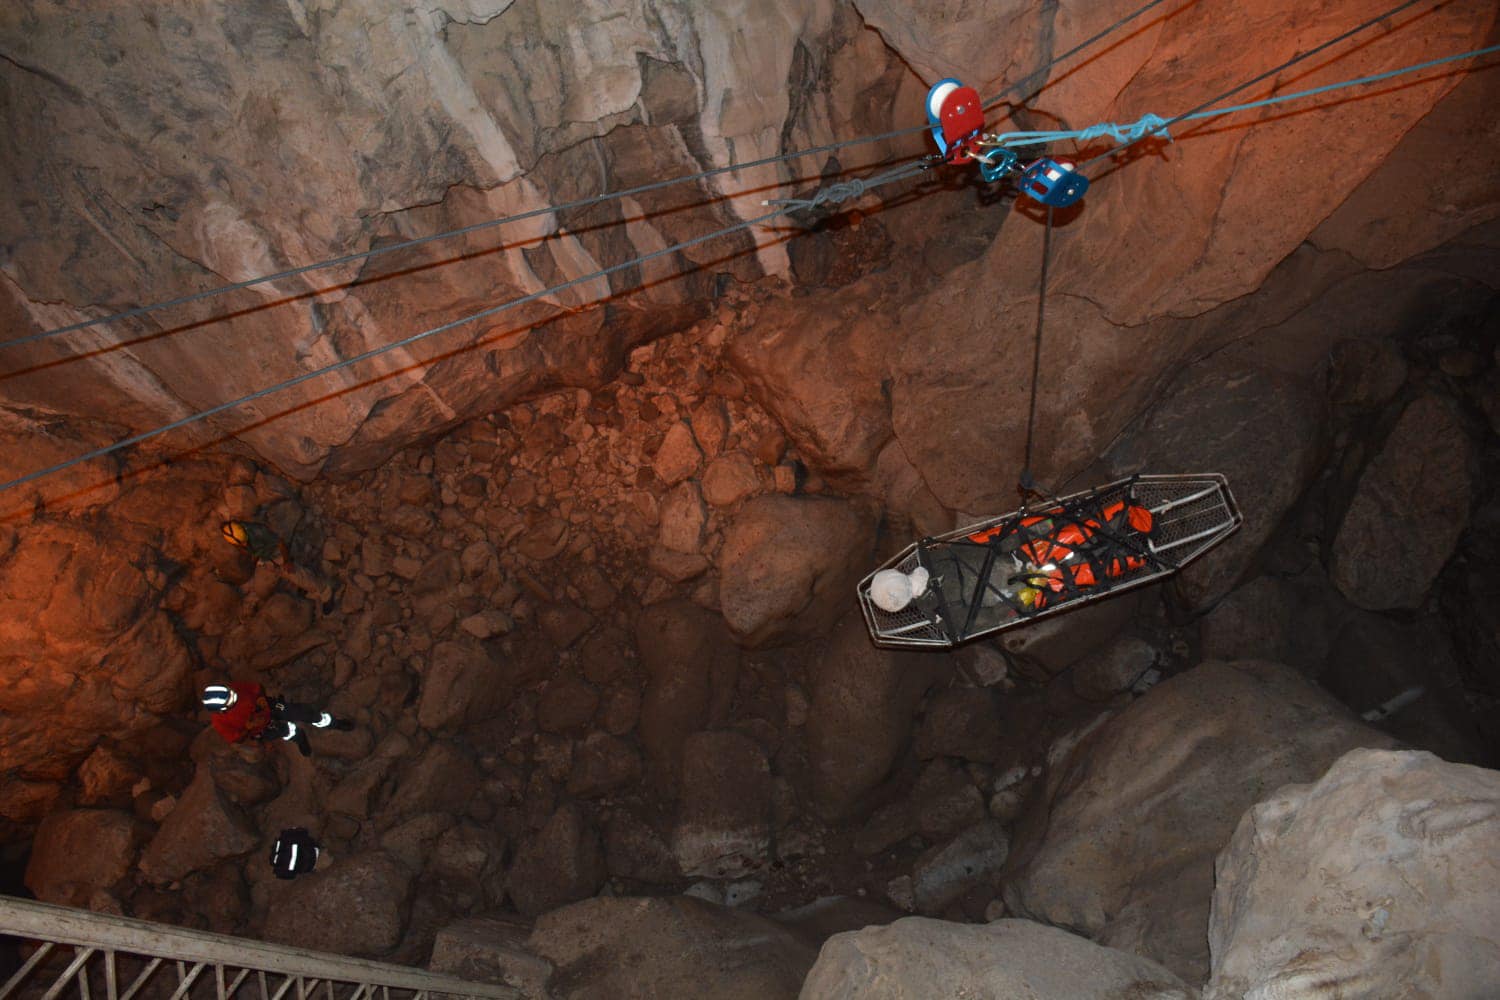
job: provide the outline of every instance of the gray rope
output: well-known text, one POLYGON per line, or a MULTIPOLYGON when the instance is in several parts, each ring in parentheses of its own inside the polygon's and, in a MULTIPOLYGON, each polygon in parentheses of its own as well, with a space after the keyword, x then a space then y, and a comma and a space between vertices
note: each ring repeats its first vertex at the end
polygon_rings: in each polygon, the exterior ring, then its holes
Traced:
POLYGON ((1406 0, 1394 7, 1365 21, 1358 25, 1222 93, 1183 113, 1152 126, 1142 136, 1125 141, 1079 165, 1077 169, 1082 171, 1101 161, 1109 158, 1148 135, 1163 133, 1177 123, 1198 114, 1243 91, 1296 65, 1355 35, 1416 5, 1425 0, 1406 0))
MULTIPOLYGON (((79 464, 100 458, 168 432, 188 426, 319 377, 412 344, 457 327, 554 294, 580 284, 587 283, 730 234, 766 223, 793 210, 786 207, 779 207, 771 212, 634 258, 447 322, 402 339, 299 375, 240 397, 191 414, 158 427, 0 484, 0 493, 79 464)), ((909 176, 910 167, 862 182, 865 190, 909 176)))

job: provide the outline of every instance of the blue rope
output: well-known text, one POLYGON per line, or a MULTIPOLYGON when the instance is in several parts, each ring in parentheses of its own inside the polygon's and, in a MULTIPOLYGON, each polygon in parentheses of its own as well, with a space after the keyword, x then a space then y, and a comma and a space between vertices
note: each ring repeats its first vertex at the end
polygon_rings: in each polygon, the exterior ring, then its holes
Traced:
POLYGON ((1096 124, 1080 130, 1019 132, 1007 133, 994 137, 990 143, 1004 147, 1041 144, 1069 140, 1085 141, 1106 136, 1127 145, 1150 135, 1161 135, 1170 140, 1171 136, 1165 127, 1170 123, 1208 119, 1242 111, 1275 105, 1352 87, 1364 85, 1453 62, 1500 52, 1500 44, 1427 61, 1389 71, 1365 76, 1252 102, 1205 110, 1180 116, 1169 121, 1154 114, 1147 114, 1137 121, 1124 125, 1109 122, 1096 124))

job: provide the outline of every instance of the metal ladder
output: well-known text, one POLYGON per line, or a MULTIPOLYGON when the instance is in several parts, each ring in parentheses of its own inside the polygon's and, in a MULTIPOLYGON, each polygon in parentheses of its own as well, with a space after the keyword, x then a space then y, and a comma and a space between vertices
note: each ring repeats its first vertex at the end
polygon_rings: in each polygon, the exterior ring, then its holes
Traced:
POLYGON ((473 982, 424 970, 199 931, 9 897, 0 897, 0 933, 37 943, 35 949, 0 988, 0 999, 57 1000, 66 992, 80 1000, 211 1000, 437 1000, 446 996, 468 1000, 513 1000, 521 995, 510 987, 473 982))

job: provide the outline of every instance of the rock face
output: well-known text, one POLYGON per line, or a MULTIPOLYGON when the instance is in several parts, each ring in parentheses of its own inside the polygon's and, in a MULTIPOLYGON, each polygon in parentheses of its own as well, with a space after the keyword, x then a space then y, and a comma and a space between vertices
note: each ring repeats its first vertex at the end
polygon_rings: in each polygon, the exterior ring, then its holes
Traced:
POLYGON ((853 587, 868 570, 874 539, 874 525, 869 513, 837 500, 765 496, 747 502, 729 527, 720 559, 722 611, 730 628, 745 645, 758 646, 824 634, 853 603, 853 587))
POLYGON ((721 879, 739 877, 762 867, 768 856, 771 810, 771 777, 763 749, 746 735, 728 731, 698 733, 688 738, 683 747, 683 777, 682 814, 673 835, 674 852, 683 874, 721 879))
POLYGON ((1357 750, 1342 757, 1316 783, 1287 786, 1247 811, 1219 858, 1209 935, 1214 970, 1205 998, 1219 1000, 1250 996, 1307 997, 1327 994, 1401 996, 1489 996, 1500 992, 1500 772, 1446 763, 1428 753, 1357 750))
POLYGON ((1348 711, 1284 666, 1255 661, 1206 663, 1159 685, 1081 742, 1065 765, 1045 819, 1045 836, 1038 840, 1039 827, 1017 840, 1004 894, 1011 911, 1075 929, 1103 943, 1152 958, 1195 985, 1207 979, 1206 927, 1213 882, 1213 860, 1245 810, 1267 792, 1289 782, 1311 780, 1350 748, 1391 746, 1390 738, 1359 723, 1348 711))
POLYGON ((580 809, 572 804, 560 807, 540 830, 521 846, 509 875, 507 889, 518 911, 526 916, 535 916, 593 894, 606 877, 604 856, 597 831, 590 827, 580 809))
MULTIPOLYGON (((7 289, 43 328, 70 322, 92 308, 115 309, 378 244, 779 152, 785 140, 800 146, 873 131, 888 120, 884 106, 847 118, 856 96, 879 81, 892 55, 842 27, 831 0, 749 11, 735 4, 639 3, 597 11, 532 10, 505 0, 480 0, 425 18, 386 20, 378 3, 320 18, 294 10, 245 11, 226 22, 204 12, 182 12, 170 27, 145 17, 100 12, 73 23, 30 3, 9 7, 0 34, 16 40, 16 132, 0 151, 9 187, 34 208, 0 225, 0 243, 14 248, 7 289), (88 190, 57 191, 36 158, 93 171, 88 190), (211 135, 219 158, 237 165, 230 182, 210 160, 189 154, 211 135), (88 282, 65 276, 55 248, 72 243, 88 282), (79 51, 70 42, 79 30, 101 39, 109 51, 79 51), (151 206, 98 217, 88 205, 151 206), (384 81, 410 70, 412 77, 393 89, 384 81), (314 67, 336 67, 337 86, 314 67), (266 156, 269 134, 280 152, 266 156)), ((361 351, 507 297, 531 292, 708 231, 762 210, 717 200, 717 181, 627 200, 579 224, 554 216, 403 255, 403 261, 341 268, 263 288, 267 301, 335 286, 310 319, 308 299, 221 324, 220 345, 245 363, 205 367, 176 342, 150 360, 151 371, 110 358, 53 373, 53 399, 137 399, 132 419, 153 423, 248 391, 238 372, 257 371, 262 385, 361 351), (386 281, 347 287, 352 277, 379 277, 415 264, 447 264, 424 275, 423 307, 386 281), (465 267, 464 254, 549 236, 542 245, 500 256, 501 269, 465 267), (302 361, 270 344, 303 343, 302 361)), ((370 468, 396 446, 553 385, 594 383, 653 325, 634 321, 647 304, 666 316, 705 311, 716 285, 708 273, 656 288, 604 324, 602 310, 558 324, 546 349, 526 335, 476 344, 494 324, 469 331, 471 349, 462 357, 250 432, 262 454, 284 469, 310 474, 338 448, 338 468, 370 468)), ((779 246, 739 258, 753 244, 743 234, 657 265, 646 277, 660 280, 691 259, 709 262, 729 249, 720 273, 747 278, 786 267, 779 246)), ((798 167, 743 170, 724 190, 785 181, 798 167)), ((609 294, 613 282, 601 278, 558 296, 565 307, 609 294)), ((535 307, 506 315, 507 333, 550 315, 535 307)), ((201 307, 160 320, 167 328, 211 313, 201 307)), ((45 392, 44 374, 23 386, 45 392)), ((395 352, 396 369, 417 358, 395 352)))
POLYGON ((548 914, 538 920, 528 944, 531 949, 557 966, 548 986, 549 995, 559 1000, 605 996, 631 1000, 679 996, 713 997, 717 1000, 770 1000, 795 997, 816 953, 791 933, 763 917, 688 897, 643 898, 603 898, 587 900, 548 914))
POLYGON ((906 1000, 930 996, 973 997, 1000 1000, 1193 1000, 1195 993, 1168 970, 1136 955, 1100 946, 1060 929, 1023 920, 1003 919, 978 927, 917 917, 834 936, 825 944, 800 993, 804 1000, 906 1000))
POLYGON ((649 763, 670 786, 680 772, 682 745, 690 734, 707 727, 716 690, 725 693, 731 690, 739 653, 719 617, 689 602, 673 601, 651 607, 642 614, 637 624, 637 644, 648 680, 640 714, 639 730, 649 763))
POLYGON ((1337 586, 1353 603, 1371 610, 1415 608, 1421 604, 1438 573, 1452 554, 1468 522, 1470 499, 1470 446, 1454 406, 1438 396, 1423 396, 1407 406, 1378 456, 1367 466, 1334 542, 1329 573, 1337 586))

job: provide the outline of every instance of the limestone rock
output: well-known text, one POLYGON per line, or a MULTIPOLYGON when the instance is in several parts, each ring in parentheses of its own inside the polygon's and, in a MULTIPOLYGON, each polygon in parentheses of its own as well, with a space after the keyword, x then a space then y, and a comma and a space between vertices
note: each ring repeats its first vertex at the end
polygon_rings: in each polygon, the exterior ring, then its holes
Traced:
POLYGON ((208 868, 222 860, 246 854, 260 846, 259 837, 248 816, 221 793, 215 784, 209 767, 200 764, 191 782, 146 848, 140 860, 140 870, 148 880, 160 884, 177 881, 190 873, 208 868))
POLYGON ((999 754, 1000 728, 999 717, 988 689, 956 687, 944 690, 932 697, 916 733, 915 750, 918 757, 925 760, 941 756, 961 758, 970 761, 994 763, 999 754))
POLYGON ((848 616, 816 653, 810 675, 810 705, 806 730, 812 808, 830 822, 850 816, 863 796, 883 780, 910 738, 914 708, 932 679, 933 661, 917 653, 878 649, 870 643, 860 615, 848 616))
POLYGON ((526 925, 496 917, 472 917, 444 926, 435 936, 428 969, 472 981, 510 986, 528 1000, 538 1000, 546 996, 546 983, 553 970, 551 963, 526 950, 525 943, 529 930, 526 925))
POLYGON ((768 858, 771 814, 771 778, 763 749, 751 738, 731 731, 693 733, 683 744, 681 813, 673 834, 673 850, 683 874, 720 879, 740 877, 760 869, 768 858))
POLYGON ((1131 954, 1097 945, 1066 931, 1025 920, 1003 919, 976 926, 911 916, 886 926, 835 935, 823 948, 801 991, 803 1000, 908 1000, 928 996, 974 997, 999 1000, 1194 1000, 1196 993, 1163 967, 1131 954))
POLYGON ((642 743, 651 764, 670 785, 680 769, 681 748, 688 735, 707 726, 715 689, 732 690, 732 679, 739 654, 720 618, 688 601, 671 601, 646 609, 638 620, 636 642, 648 680, 641 707, 639 726, 642 743))
POLYGON ((533 917, 594 894, 606 877, 604 859, 597 832, 590 827, 578 807, 570 804, 560 807, 539 831, 522 844, 508 876, 507 890, 518 911, 525 916, 533 917))
POLYGON ((1209 934, 1213 974, 1205 995, 1210 1000, 1255 996, 1313 997, 1334 989, 1347 995, 1486 996, 1500 992, 1500 780, 1495 771, 1447 763, 1427 753, 1357 750, 1344 755, 1315 783, 1284 786, 1246 812, 1218 859, 1209 934))
POLYGON ((662 503, 658 539, 661 546, 669 551, 685 554, 698 554, 702 547, 706 515, 697 485, 691 482, 680 483, 662 503))
POLYGON ((547 987, 554 1000, 576 1000, 606 996, 629 1000, 680 996, 711 997, 717 1000, 775 1000, 794 997, 815 958, 814 950, 765 917, 688 897, 628 898, 590 899, 540 917, 528 944, 531 950, 552 962, 557 970, 547 987))
POLYGON ((918 858, 913 871, 914 897, 917 908, 924 914, 937 915, 972 887, 996 882, 1007 860, 1010 843, 1002 825, 997 820, 987 819, 944 843, 934 846, 918 858))
POLYGON ((630 743, 606 733, 591 733, 575 747, 572 769, 567 784, 569 794, 585 798, 593 798, 634 785, 641 777, 641 757, 630 743))
POLYGON ((659 479, 669 487, 696 475, 703 461, 703 455, 694 439, 692 431, 685 422, 677 422, 671 427, 652 461, 652 467, 659 479))
POLYGON ((1419 607, 1432 583, 1453 552, 1467 524, 1470 500, 1470 446, 1454 405, 1437 396, 1423 396, 1407 406, 1381 451, 1367 466, 1333 544, 1329 573, 1340 590, 1354 603, 1371 611, 1419 607))
POLYGON ((1245 810, 1266 792, 1288 782, 1313 779, 1340 755, 1355 747, 1391 746, 1389 737, 1359 723, 1348 711, 1284 666, 1255 661, 1206 663, 1164 682, 1099 727, 1073 751, 1053 792, 1044 827, 1023 823, 1003 895, 1012 912, 1075 928, 1101 942, 1155 959, 1194 984, 1207 979, 1206 931, 1215 857, 1245 810))
POLYGON ((1142 675, 1158 661, 1159 653, 1153 646, 1138 637, 1126 636, 1117 639, 1101 650, 1087 657, 1072 668, 1071 682, 1074 692, 1086 700, 1104 701, 1123 691, 1128 691, 1142 675))
POLYGON ((760 482, 751 459, 743 452, 735 451, 717 458, 708 467, 704 474, 702 482, 703 498, 714 507, 729 507, 760 489, 760 482))
POLYGON ((405 924, 413 877, 409 870, 391 856, 376 851, 340 859, 327 870, 300 877, 279 890, 282 896, 274 919, 268 920, 263 933, 268 941, 320 951, 367 957, 378 957, 398 945, 405 924))
POLYGON ((852 604, 853 586, 866 571, 873 551, 874 525, 867 512, 840 500, 763 496, 747 501, 729 527, 720 558, 720 592, 724 616, 732 631, 746 645, 757 646, 825 633, 852 604))
POLYGON ((78 809, 50 814, 40 825, 25 872, 25 883, 39 901, 77 907, 87 906, 95 893, 109 889, 133 868, 139 840, 136 821, 129 813, 115 810, 78 809))
POLYGON ((1218 472, 1225 475, 1245 520, 1237 532, 1190 565, 1174 579, 1173 586, 1189 608, 1204 608, 1232 590, 1255 552, 1262 548, 1309 482, 1324 453, 1322 405, 1305 384, 1284 375, 1211 361, 1184 371, 1145 421, 1108 452, 1111 470, 1121 476, 1136 472, 1218 472))
POLYGON ((416 715, 420 724, 427 729, 452 729, 483 717, 504 703, 507 693, 499 665, 485 647, 476 642, 461 640, 441 642, 435 646, 423 679, 421 698, 416 715))

